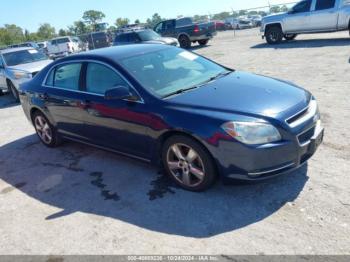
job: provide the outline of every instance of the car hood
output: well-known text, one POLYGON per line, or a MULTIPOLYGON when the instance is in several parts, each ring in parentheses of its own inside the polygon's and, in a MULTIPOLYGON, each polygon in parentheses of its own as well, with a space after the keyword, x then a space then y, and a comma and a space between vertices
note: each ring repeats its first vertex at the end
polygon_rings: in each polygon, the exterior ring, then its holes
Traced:
POLYGON ((311 98, 311 94, 305 90, 290 83, 283 81, 263 76, 236 71, 227 76, 211 82, 199 88, 177 96, 172 97, 167 101, 174 105, 191 107, 193 109, 199 109, 231 113, 243 114, 251 116, 258 116, 275 117, 279 115, 284 116, 292 115, 297 111, 305 108, 308 104, 311 98))
POLYGON ((262 20, 264 23, 272 21, 279 21, 287 16, 289 14, 286 12, 283 12, 279 13, 271 15, 266 16, 262 18, 262 20))
POLYGON ((9 69, 12 69, 25 71, 31 73, 40 71, 49 64, 53 62, 52 60, 41 60, 43 61, 32 62, 34 63, 21 64, 14 66, 8 66, 9 69))
POLYGON ((170 45, 177 44, 177 39, 169 37, 164 37, 154 40, 146 41, 143 43, 152 44, 165 44, 170 45))

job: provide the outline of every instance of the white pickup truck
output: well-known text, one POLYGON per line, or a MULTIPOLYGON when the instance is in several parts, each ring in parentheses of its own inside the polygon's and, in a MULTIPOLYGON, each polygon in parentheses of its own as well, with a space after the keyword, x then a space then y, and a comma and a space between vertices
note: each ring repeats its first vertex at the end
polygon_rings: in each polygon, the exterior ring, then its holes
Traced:
POLYGON ((47 49, 48 54, 50 58, 56 59, 57 58, 66 56, 70 54, 82 51, 81 48, 79 39, 75 37, 71 37, 67 36, 65 37, 61 37, 52 39, 48 44, 47 49))
POLYGON ((263 36, 269 44, 279 44, 284 38, 287 40, 293 40, 298 34, 330 32, 346 30, 350 30, 350 0, 303 0, 298 3, 288 12, 267 16, 262 19, 261 29, 260 30, 263 36))

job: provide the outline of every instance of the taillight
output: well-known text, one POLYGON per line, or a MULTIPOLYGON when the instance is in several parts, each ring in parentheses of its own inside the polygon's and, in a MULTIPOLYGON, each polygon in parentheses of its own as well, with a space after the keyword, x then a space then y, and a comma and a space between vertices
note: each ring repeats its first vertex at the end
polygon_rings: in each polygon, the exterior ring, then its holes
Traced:
POLYGON ((200 30, 198 25, 195 25, 194 30, 195 33, 198 33, 200 30))

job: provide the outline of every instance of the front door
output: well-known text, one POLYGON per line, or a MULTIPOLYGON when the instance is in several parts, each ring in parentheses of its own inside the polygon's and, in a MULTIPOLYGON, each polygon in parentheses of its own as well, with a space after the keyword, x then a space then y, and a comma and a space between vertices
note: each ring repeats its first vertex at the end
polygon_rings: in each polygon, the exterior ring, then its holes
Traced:
POLYGON ((310 27, 309 25, 310 13, 312 2, 312 0, 304 0, 295 5, 292 9, 284 19, 283 23, 284 27, 284 32, 287 33, 295 33, 299 32, 308 31, 310 27))
POLYGON ((84 128, 84 135, 90 139, 91 143, 116 150, 125 153, 134 155, 148 159, 150 158, 150 146, 151 140, 147 134, 147 126, 152 120, 152 116, 147 112, 147 108, 141 98, 137 101, 128 101, 120 99, 116 100, 106 100, 104 97, 105 92, 118 86, 128 87, 131 93, 135 93, 135 96, 139 97, 136 92, 116 70, 104 64, 91 62, 86 65, 86 92, 84 104, 82 108, 84 116, 85 127, 84 128))
POLYGON ((337 0, 316 0, 315 6, 313 11, 311 12, 310 19, 310 26, 313 30, 318 31, 336 30, 337 29, 338 19, 338 14, 336 4, 337 0))

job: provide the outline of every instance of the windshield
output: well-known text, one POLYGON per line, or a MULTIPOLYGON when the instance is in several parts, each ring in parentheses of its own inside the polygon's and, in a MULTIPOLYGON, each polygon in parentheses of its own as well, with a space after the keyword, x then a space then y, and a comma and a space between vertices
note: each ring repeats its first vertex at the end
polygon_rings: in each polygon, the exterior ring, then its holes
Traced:
POLYGON ((146 31, 142 31, 138 32, 138 34, 141 40, 143 41, 147 41, 156 40, 161 38, 161 36, 152 30, 144 30, 146 31))
POLYGON ((167 48, 167 49, 145 54, 141 56, 125 58, 121 63, 144 87, 159 96, 166 97, 181 90, 189 89, 202 84, 221 74, 230 72, 227 69, 193 53, 176 48, 167 48))
POLYGON ((21 64, 25 64, 48 59, 46 55, 34 49, 30 49, 28 50, 24 50, 8 53, 3 54, 4 59, 7 65, 9 66, 13 66, 21 64))

